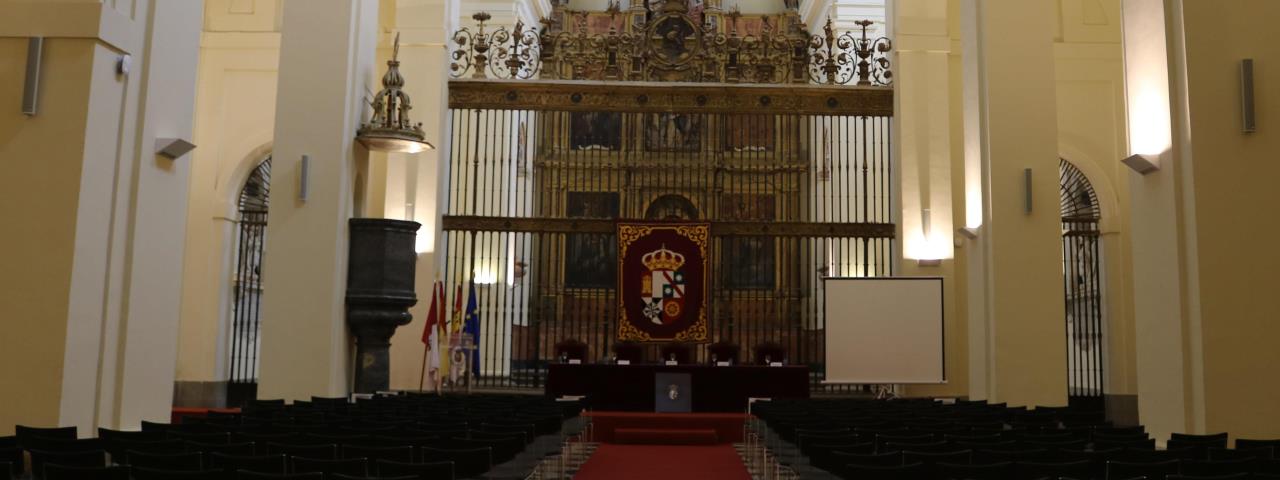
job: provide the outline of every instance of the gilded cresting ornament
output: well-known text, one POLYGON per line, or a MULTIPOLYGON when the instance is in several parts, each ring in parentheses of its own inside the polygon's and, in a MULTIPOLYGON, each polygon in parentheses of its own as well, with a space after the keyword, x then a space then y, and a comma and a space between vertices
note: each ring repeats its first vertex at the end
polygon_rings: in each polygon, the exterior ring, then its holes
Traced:
POLYGON ((412 107, 409 96, 403 91, 405 81, 398 69, 399 33, 395 39, 393 58, 387 62, 388 69, 382 80, 383 88, 374 98, 371 103, 373 114, 368 123, 362 124, 357 133, 357 140, 370 150, 401 153, 415 153, 436 148, 425 140, 425 133, 421 127, 422 123, 414 123, 410 120, 409 111, 412 107))

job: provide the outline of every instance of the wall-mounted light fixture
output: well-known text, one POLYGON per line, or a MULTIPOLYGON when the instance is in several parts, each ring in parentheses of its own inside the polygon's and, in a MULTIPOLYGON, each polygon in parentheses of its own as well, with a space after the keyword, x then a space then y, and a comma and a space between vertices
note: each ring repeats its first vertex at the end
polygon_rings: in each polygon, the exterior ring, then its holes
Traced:
POLYGON ((37 106, 43 44, 43 37, 31 37, 28 41, 28 46, 22 106, 22 113, 29 116, 34 116, 37 111, 37 106))
POLYGON ((1146 154, 1134 154, 1122 160, 1122 163, 1139 174, 1146 175, 1159 169, 1158 156, 1146 154))
POLYGON ((183 139, 175 138, 155 138, 155 149, 157 154, 172 160, 176 160, 196 148, 196 145, 183 139))

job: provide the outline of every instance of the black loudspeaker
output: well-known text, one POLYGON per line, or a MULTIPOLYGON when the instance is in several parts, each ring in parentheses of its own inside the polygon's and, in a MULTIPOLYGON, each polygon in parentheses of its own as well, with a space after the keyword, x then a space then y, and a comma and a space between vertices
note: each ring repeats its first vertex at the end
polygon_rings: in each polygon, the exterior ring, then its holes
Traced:
POLYGON ((1244 133, 1252 133, 1256 132, 1256 118, 1254 102, 1254 64, 1253 59, 1245 59, 1241 61, 1241 91, 1242 113, 1242 129, 1244 133))
POLYGON ((346 300, 348 325, 357 341, 355 384, 355 393, 375 393, 389 388, 389 353, 390 339, 397 327, 410 323, 411 317, 407 309, 417 303, 415 288, 416 252, 416 232, 421 226, 418 222, 384 219, 356 218, 349 221, 350 238, 346 300))

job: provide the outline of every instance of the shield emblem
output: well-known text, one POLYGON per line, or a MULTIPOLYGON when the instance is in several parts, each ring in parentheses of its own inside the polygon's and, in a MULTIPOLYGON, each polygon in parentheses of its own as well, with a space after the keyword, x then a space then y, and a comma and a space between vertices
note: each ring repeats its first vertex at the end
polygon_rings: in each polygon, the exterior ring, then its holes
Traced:
POLYGON ((659 325, 666 325, 674 322, 681 316, 683 309, 683 302, 685 291, 685 285, 683 272, 669 269, 658 269, 647 272, 646 278, 642 279, 642 285, 650 288, 642 288, 642 298, 646 302, 645 315, 653 323, 659 325))

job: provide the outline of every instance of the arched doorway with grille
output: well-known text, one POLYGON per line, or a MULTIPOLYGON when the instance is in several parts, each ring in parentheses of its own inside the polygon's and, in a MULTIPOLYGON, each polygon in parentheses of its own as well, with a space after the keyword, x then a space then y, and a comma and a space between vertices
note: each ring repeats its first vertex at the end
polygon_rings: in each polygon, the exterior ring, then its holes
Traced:
POLYGON ((236 254, 232 282, 232 316, 230 342, 227 351, 229 355, 228 369, 227 406, 241 406, 249 400, 256 398, 258 376, 259 338, 262 298, 262 268, 265 245, 271 174, 271 158, 267 157, 250 173, 239 195, 236 237, 236 254))
POLYGON ((1066 160, 1060 160, 1060 199, 1062 234, 1065 316, 1068 347, 1068 393, 1071 404, 1100 408, 1104 405, 1106 352, 1105 341, 1103 266, 1099 224, 1101 219, 1101 211, 1097 193, 1083 172, 1066 160))

